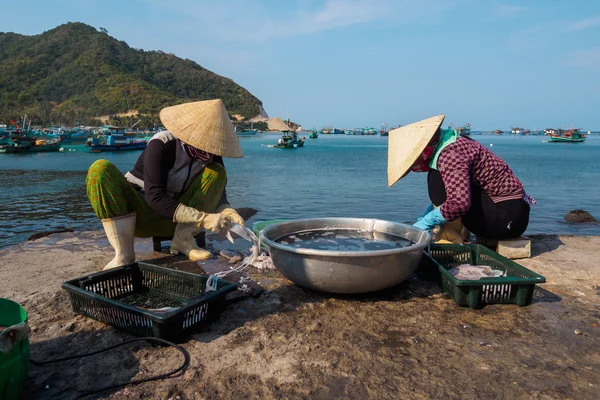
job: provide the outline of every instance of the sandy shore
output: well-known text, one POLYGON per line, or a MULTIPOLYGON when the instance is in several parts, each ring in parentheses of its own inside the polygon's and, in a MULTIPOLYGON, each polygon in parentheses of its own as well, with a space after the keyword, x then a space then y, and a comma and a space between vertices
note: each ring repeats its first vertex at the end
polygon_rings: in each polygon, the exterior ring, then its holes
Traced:
MULTIPOLYGON (((263 295, 230 304, 219 321, 184 345, 193 358, 188 372, 176 378, 134 386, 93 398, 195 399, 284 398, 427 399, 432 398, 505 399, 598 399, 600 390, 600 237, 543 236, 534 238, 533 257, 519 263, 545 276, 548 281, 536 292, 534 304, 521 308, 511 305, 490 305, 479 311, 459 307, 436 286, 428 282, 411 281, 383 293, 367 296, 328 296, 297 288, 276 272, 251 271, 251 277, 265 288, 263 295)), ((98 349, 130 337, 101 323, 73 314, 67 295, 59 286, 65 280, 100 270, 113 255, 101 231, 57 234, 0 251, 0 296, 19 301, 28 310, 32 329, 32 358, 40 360, 98 349)), ((172 350, 139 344, 105 355, 44 367, 31 366, 26 399, 72 399, 83 390, 166 371, 180 363, 180 356, 172 350)), ((137 258, 192 271, 198 267, 161 253, 153 253, 150 240, 137 240, 137 258)))

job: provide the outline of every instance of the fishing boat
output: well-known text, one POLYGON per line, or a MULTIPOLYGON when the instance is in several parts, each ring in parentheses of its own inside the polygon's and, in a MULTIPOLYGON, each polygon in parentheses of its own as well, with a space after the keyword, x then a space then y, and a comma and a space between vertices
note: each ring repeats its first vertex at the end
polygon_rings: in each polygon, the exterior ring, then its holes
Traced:
POLYGON ((471 124, 468 123, 463 126, 456 127, 454 130, 455 130, 455 132, 462 136, 469 136, 471 133, 471 124))
MULTIPOLYGON (((511 134, 520 135, 526 134, 525 133, 525 129, 517 127, 511 127, 511 134)), ((529 132, 528 130, 527 132, 529 132)))
POLYGON ((51 139, 61 139, 65 143, 85 143, 90 136, 91 138, 91 133, 82 129, 78 126, 77 128, 55 127, 51 127, 43 132, 43 137, 51 139))
POLYGON ((24 136, 25 137, 14 137, 7 143, 0 145, 0 153, 20 153, 43 152, 52 152, 60 150, 62 143, 62 139, 55 139, 49 140, 32 138, 24 136))
POLYGON ((389 130, 387 125, 384 121, 384 124, 383 122, 379 131, 380 136, 389 136, 389 130))
POLYGON ((563 132, 550 135, 550 142, 576 143, 580 143, 585 141, 586 137, 579 128, 573 128, 563 132))
POLYGON ((372 127, 365 127, 367 128, 363 128, 362 133, 364 135, 374 135, 378 132, 372 127))
POLYGON ((236 135, 241 136, 253 136, 257 135, 258 131, 258 129, 249 129, 251 130, 246 130, 236 131, 236 135))
POLYGON ((314 139, 318 138, 318 131, 315 129, 313 129, 310 131, 309 138, 314 139))
POLYGON ((345 132, 344 130, 336 128, 333 128, 331 132, 331 134, 344 134, 345 132))
POLYGON ((138 139, 135 135, 127 134, 125 132, 125 128, 113 126, 104 126, 102 129, 102 133, 96 137, 90 138, 86 141, 86 146, 90 147, 92 152, 113 151, 144 150, 147 145, 147 140, 143 139, 138 139))
POLYGON ((322 127, 321 134, 331 134, 333 129, 330 127, 324 127, 323 129, 322 127))
POLYGON ((236 135, 241 136, 253 136, 257 135, 258 131, 258 129, 254 129, 253 126, 253 122, 251 122, 251 126, 250 129, 239 129, 239 131, 237 126, 235 127, 236 135))
POLYGON ((344 130, 344 134, 347 135, 356 135, 356 131, 354 130, 344 130))
POLYGON ((277 144, 268 147, 281 148, 296 148, 304 146, 304 138, 300 139, 297 133, 288 131, 282 131, 283 135, 279 138, 277 144))
POLYGON ((496 135, 500 135, 504 132, 501 130, 497 129, 493 131, 493 134, 496 135))

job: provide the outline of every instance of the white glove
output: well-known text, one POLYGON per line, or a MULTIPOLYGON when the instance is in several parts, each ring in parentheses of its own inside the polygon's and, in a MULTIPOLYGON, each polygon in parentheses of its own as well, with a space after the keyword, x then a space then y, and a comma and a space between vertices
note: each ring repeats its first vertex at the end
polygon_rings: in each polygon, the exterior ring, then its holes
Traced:
POLYGON ((202 212, 194 208, 179 204, 175 212, 173 219, 174 222, 192 224, 199 228, 202 228, 221 234, 227 233, 230 223, 230 221, 223 215, 219 213, 214 213, 214 214, 202 212))
POLYGON ((244 226, 244 219, 238 214, 236 210, 232 208, 229 204, 224 204, 219 207, 218 207, 216 211, 228 219, 230 222, 239 224, 240 225, 244 226))

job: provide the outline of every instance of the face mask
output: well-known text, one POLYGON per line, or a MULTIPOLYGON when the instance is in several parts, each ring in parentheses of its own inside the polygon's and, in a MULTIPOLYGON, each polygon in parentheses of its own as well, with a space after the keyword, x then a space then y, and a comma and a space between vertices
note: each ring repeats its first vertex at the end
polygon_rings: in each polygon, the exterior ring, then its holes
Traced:
POLYGON ((419 157, 412 166, 411 171, 416 172, 429 172, 429 159, 433 152, 433 146, 426 146, 422 153, 419 156, 419 157))
POLYGON ((185 147, 186 151, 190 157, 196 160, 204 163, 210 160, 214 155, 210 153, 193 147, 186 144, 185 147))

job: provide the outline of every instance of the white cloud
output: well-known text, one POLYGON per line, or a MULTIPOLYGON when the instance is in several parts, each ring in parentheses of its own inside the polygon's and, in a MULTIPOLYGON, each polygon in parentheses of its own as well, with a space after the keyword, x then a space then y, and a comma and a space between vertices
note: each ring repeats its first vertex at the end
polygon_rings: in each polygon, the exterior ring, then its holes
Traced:
POLYGON ((600 47, 596 47, 585 50, 574 51, 568 54, 565 60, 565 64, 577 67, 588 69, 596 70, 600 71, 600 47))
POLYGON ((600 16, 590 18, 573 22, 566 26, 565 31, 579 31, 588 29, 600 25, 600 16))
POLYGON ((212 1, 174 0, 167 2, 159 0, 144 0, 159 12, 168 12, 171 16, 178 13, 185 21, 172 28, 177 30, 188 29, 190 25, 195 27, 197 35, 209 34, 214 41, 232 41, 261 42, 272 38, 305 35, 356 25, 376 22, 387 23, 412 22, 421 22, 473 0, 331 0, 315 1, 301 0, 294 3, 288 1, 280 2, 276 7, 268 6, 266 2, 257 1, 231 0, 225 3, 212 1))

